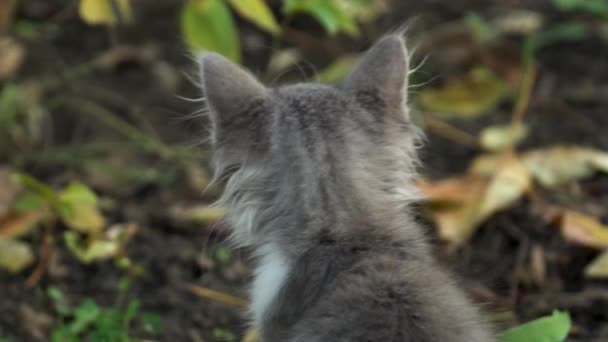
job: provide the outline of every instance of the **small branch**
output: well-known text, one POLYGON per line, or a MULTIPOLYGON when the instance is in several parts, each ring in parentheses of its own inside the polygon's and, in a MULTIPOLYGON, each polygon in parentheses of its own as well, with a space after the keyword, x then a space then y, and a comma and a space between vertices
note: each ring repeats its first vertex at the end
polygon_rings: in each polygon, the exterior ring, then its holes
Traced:
POLYGON ((54 241, 53 232, 54 220, 45 222, 45 227, 41 247, 41 253, 38 264, 33 272, 27 279, 25 284, 27 288, 34 288, 40 281, 46 272, 54 251, 54 241))
POLYGON ((233 306, 244 307, 248 305, 248 301, 244 299, 228 294, 218 291, 195 285, 191 284, 187 287, 192 293, 200 297, 213 300, 219 302, 233 306))
POLYGON ((429 115, 425 115, 423 119, 426 127, 434 133, 438 135, 462 145, 477 149, 480 149, 479 143, 477 138, 468 133, 453 126, 452 126, 445 122, 429 115))
POLYGON ((163 159, 169 158, 170 156, 174 155, 173 151, 161 142, 146 135, 139 131, 136 127, 121 119, 116 114, 93 102, 77 98, 70 98, 64 102, 80 112, 91 116, 119 132, 129 139, 137 144, 145 150, 159 155, 163 159))

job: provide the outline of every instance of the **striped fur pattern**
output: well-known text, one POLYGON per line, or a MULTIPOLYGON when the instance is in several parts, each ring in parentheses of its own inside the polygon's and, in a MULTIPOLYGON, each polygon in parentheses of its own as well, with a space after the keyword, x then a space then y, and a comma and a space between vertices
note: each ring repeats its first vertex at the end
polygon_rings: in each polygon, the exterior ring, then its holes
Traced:
POLYGON ((338 85, 296 84, 267 88, 246 71, 214 53, 203 54, 199 59, 203 91, 211 120, 216 179, 225 183, 225 190, 218 204, 229 207, 229 220, 234 229, 234 242, 252 248, 258 259, 252 291, 252 320, 265 342, 368 341, 405 341, 484 342, 493 340, 474 306, 454 284, 453 279, 434 262, 422 230, 413 219, 410 204, 420 198, 412 182, 417 163, 416 149, 421 136, 410 121, 407 105, 408 54, 402 37, 395 34, 383 38, 366 54, 348 77, 338 85))

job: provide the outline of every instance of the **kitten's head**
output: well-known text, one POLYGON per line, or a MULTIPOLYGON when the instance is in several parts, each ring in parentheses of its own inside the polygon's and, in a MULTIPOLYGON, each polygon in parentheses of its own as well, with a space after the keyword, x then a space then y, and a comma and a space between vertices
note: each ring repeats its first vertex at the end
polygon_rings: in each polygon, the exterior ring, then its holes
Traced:
POLYGON ((299 84, 267 88, 248 72, 215 53, 204 53, 199 60, 203 90, 210 116, 216 178, 226 182, 225 192, 220 201, 230 209, 229 219, 234 227, 237 241, 244 244, 253 244, 278 234, 312 234, 322 230, 339 230, 350 224, 363 225, 390 216, 393 209, 402 210, 402 205, 417 196, 409 181, 413 173, 415 132, 410 122, 406 105, 407 93, 408 56, 402 37, 392 35, 382 39, 366 54, 346 79, 338 85, 299 84))

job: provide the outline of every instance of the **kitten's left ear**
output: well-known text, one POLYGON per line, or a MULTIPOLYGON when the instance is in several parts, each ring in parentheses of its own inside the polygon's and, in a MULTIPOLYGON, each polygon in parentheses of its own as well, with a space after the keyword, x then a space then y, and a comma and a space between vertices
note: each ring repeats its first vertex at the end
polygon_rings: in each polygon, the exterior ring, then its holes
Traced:
POLYGON ((409 68, 408 53, 403 38, 399 35, 395 34, 386 37, 382 39, 371 48, 363 57, 343 83, 342 87, 356 96, 363 96, 377 98, 384 105, 390 107, 401 106, 407 101, 407 80, 409 68))

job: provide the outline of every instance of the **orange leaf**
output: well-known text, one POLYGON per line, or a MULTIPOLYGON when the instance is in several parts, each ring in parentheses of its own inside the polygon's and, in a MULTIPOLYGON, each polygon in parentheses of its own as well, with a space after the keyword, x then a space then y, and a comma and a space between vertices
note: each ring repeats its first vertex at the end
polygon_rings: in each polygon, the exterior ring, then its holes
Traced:
POLYGON ((17 214, 10 214, 0 219, 0 239, 14 239, 26 234, 38 223, 44 218, 45 212, 41 210, 37 211, 33 211, 17 214))

